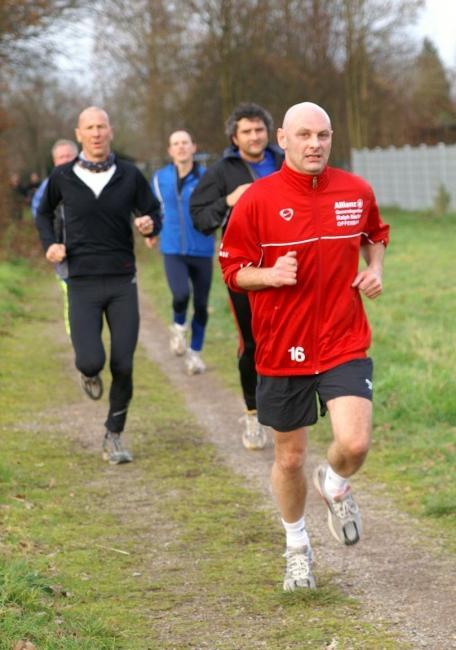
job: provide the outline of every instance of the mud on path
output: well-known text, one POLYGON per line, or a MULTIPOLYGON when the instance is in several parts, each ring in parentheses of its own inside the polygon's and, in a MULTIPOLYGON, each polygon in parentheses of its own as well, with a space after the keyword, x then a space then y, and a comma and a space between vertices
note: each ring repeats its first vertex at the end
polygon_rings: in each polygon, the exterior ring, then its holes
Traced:
MULTIPOLYGON (((438 650, 456 648, 456 629, 454 611, 456 599, 456 559, 446 555, 444 546, 436 540, 430 541, 421 523, 395 509, 380 486, 372 486, 357 494, 355 481, 355 493, 362 512, 365 532, 362 541, 355 547, 342 547, 331 537, 326 524, 326 513, 320 498, 310 485, 306 514, 306 521, 314 549, 316 578, 320 566, 334 573, 333 579, 345 593, 356 597, 360 601, 364 618, 373 622, 383 621, 401 640, 409 642, 413 648, 426 648, 438 650)), ((229 468, 244 477, 246 485, 261 491, 265 497, 265 507, 274 509, 269 480, 273 455, 272 442, 262 452, 245 451, 241 442, 239 418, 244 410, 241 399, 223 387, 210 367, 204 375, 189 377, 185 374, 182 359, 170 356, 167 329, 155 315, 146 297, 142 294, 140 344, 150 359, 157 364, 173 385, 181 392, 187 407, 229 468)), ((308 462, 308 475, 320 460, 311 451, 308 462)))

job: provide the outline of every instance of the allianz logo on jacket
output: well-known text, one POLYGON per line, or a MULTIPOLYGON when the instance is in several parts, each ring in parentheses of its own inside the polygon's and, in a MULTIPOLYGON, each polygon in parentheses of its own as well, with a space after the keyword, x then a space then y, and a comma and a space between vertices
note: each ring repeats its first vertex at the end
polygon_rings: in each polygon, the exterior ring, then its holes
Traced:
POLYGON ((223 242, 220 243, 219 253, 219 257, 229 258, 229 252, 225 250, 221 250, 223 249, 223 242))
POLYGON ((336 222, 338 227, 345 226, 351 226, 358 225, 362 215, 363 209, 363 199, 360 198, 354 201, 335 201, 334 207, 336 222))

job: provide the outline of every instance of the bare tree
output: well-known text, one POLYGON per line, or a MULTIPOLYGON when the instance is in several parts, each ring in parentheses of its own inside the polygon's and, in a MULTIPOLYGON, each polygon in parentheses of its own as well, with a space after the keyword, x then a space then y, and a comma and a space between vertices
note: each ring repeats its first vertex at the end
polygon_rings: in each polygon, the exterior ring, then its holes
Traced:
POLYGON ((31 44, 40 39, 43 30, 51 28, 57 19, 65 15, 71 10, 78 9, 87 5, 87 0, 36 0, 32 2, 28 0, 3 0, 0 4, 0 69, 6 70, 8 66, 15 65, 30 61, 31 56, 36 56, 36 51, 31 52, 31 44))
POLYGON ((97 13, 96 55, 100 62, 99 84, 103 91, 106 103, 110 103, 110 113, 117 124, 116 145, 143 158, 147 150, 161 152, 165 146, 167 133, 176 123, 182 121, 179 106, 188 75, 187 70, 190 55, 184 32, 186 27, 185 9, 177 9, 174 3, 163 0, 139 0, 135 3, 125 0, 103 0, 94 6, 97 13), (106 75, 108 68, 112 74, 106 75))
MULTIPOLYGON (((339 0, 340 14, 340 29, 344 37, 341 55, 345 81, 345 96, 348 134, 351 146, 358 148, 371 144, 370 130, 374 123, 371 117, 373 109, 378 106, 377 79, 383 78, 382 68, 388 68, 392 62, 396 65, 407 53, 407 44, 411 42, 406 38, 405 31, 416 19, 418 10, 424 5, 423 0, 339 0)), ((396 90, 400 92, 400 86, 396 90)))
MULTIPOLYGON (((25 72, 37 59, 33 46, 42 36, 43 30, 52 26, 57 18, 61 17, 68 11, 88 3, 83 0, 36 0, 32 2, 28 0, 3 0, 0 4, 0 92, 3 99, 11 86, 11 78, 16 83, 20 82, 21 72, 25 77, 25 72)), ((14 126, 15 116, 8 112, 5 106, 0 103, 0 223, 7 221, 8 217, 8 190, 7 181, 8 171, 6 162, 9 158, 6 142, 5 133, 14 126)))
POLYGON ((122 123, 121 140, 144 155, 147 148, 156 156, 164 149, 168 132, 177 125, 190 126, 205 149, 219 151, 224 147, 223 122, 236 103, 251 99, 266 106, 279 122, 287 106, 306 99, 321 103, 331 113, 338 136, 335 142, 334 159, 341 164, 349 159, 350 146, 372 146, 402 139, 407 133, 408 97, 403 88, 404 79, 413 75, 414 43, 406 32, 425 0, 188 0, 185 4, 166 0, 138 0, 135 4, 122 0, 100 0, 98 7, 103 9, 99 22, 99 56, 103 54, 116 63, 109 96, 113 100, 122 123), (135 134, 140 128, 140 142, 135 134), (128 121, 136 128, 128 129, 128 121))
POLYGON ((423 142, 434 144, 442 140, 449 142, 456 142, 456 107, 451 98, 451 88, 450 79, 445 69, 435 46, 430 39, 425 38, 420 52, 417 58, 412 81, 411 101, 414 107, 414 115, 413 124, 414 130, 412 143, 423 142))
MULTIPOLYGON (((424 91, 428 104, 420 97, 422 105, 442 106, 440 99, 448 92, 436 83, 442 68, 432 68, 432 52, 417 58, 415 43, 406 32, 425 0, 188 0, 184 3, 173 0, 40 0, 36 2, 6 0, 0 7, 0 61, 18 60, 21 42, 25 52, 39 35, 41 26, 56 25, 55 17, 65 11, 85 7, 94 18, 97 101, 102 101, 110 113, 116 133, 115 144, 120 153, 161 164, 170 130, 181 127, 192 130, 202 148, 211 153, 221 152, 226 143, 223 128, 225 118, 239 101, 256 101, 269 109, 278 124, 289 105, 307 99, 322 104, 331 115, 336 135, 332 160, 337 164, 347 164, 351 147, 401 144, 418 136, 426 113, 415 111, 416 98, 424 91), (425 81, 428 73, 433 83, 425 81)), ((25 75, 23 70, 20 80, 16 74, 14 87, 7 93, 9 126, 16 124, 16 154, 24 159, 28 149, 28 161, 43 168, 52 128, 50 116, 65 134, 69 123, 61 115, 73 117, 84 99, 84 90, 76 90, 80 102, 69 107, 65 101, 66 88, 53 76, 35 74, 25 75), (43 109, 35 99, 44 96, 43 109)), ((441 111, 443 123, 453 116, 447 104, 441 111)))
POLYGON ((89 91, 74 80, 66 81, 47 71, 45 75, 37 73, 5 94, 4 99, 4 107, 10 117, 10 123, 3 139, 12 168, 26 172, 36 171, 42 176, 46 175, 51 165, 50 149, 57 138, 74 138, 74 130, 79 112, 86 105, 92 103, 89 91))

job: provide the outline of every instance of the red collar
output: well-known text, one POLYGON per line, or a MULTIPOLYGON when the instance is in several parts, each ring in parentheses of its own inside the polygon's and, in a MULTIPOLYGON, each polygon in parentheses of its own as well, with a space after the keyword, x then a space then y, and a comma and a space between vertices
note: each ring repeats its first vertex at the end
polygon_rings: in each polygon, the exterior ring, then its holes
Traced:
POLYGON ((315 175, 300 173, 292 169, 285 163, 283 163, 280 172, 285 181, 296 189, 300 191, 322 190, 327 187, 329 181, 330 169, 326 166, 322 172, 318 175, 315 175))

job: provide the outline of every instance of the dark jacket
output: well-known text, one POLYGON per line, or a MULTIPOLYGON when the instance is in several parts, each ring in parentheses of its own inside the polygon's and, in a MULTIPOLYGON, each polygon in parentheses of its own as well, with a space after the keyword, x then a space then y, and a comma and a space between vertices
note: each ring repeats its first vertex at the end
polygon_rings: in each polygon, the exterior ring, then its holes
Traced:
MULTIPOLYGON (((208 168, 193 192, 190 201, 190 211, 195 228, 206 235, 213 233, 220 225, 225 229, 231 210, 226 201, 226 197, 240 185, 254 181, 256 178, 251 167, 240 157, 235 147, 232 146, 225 150, 223 158, 208 168)), ((282 151, 273 145, 268 145, 268 149, 274 154, 277 170, 281 167, 284 157, 282 151)))
POLYGON ((43 246, 45 250, 56 241, 53 225, 54 210, 62 202, 65 216, 65 242, 70 276, 118 275, 135 273, 134 240, 132 226, 132 216, 150 215, 154 222, 154 236, 158 234, 161 228, 161 214, 159 202, 153 195, 146 180, 139 170, 131 163, 116 159, 116 169, 112 177, 97 198, 93 192, 73 171, 74 161, 55 168, 51 174, 39 207, 36 223, 43 246))

